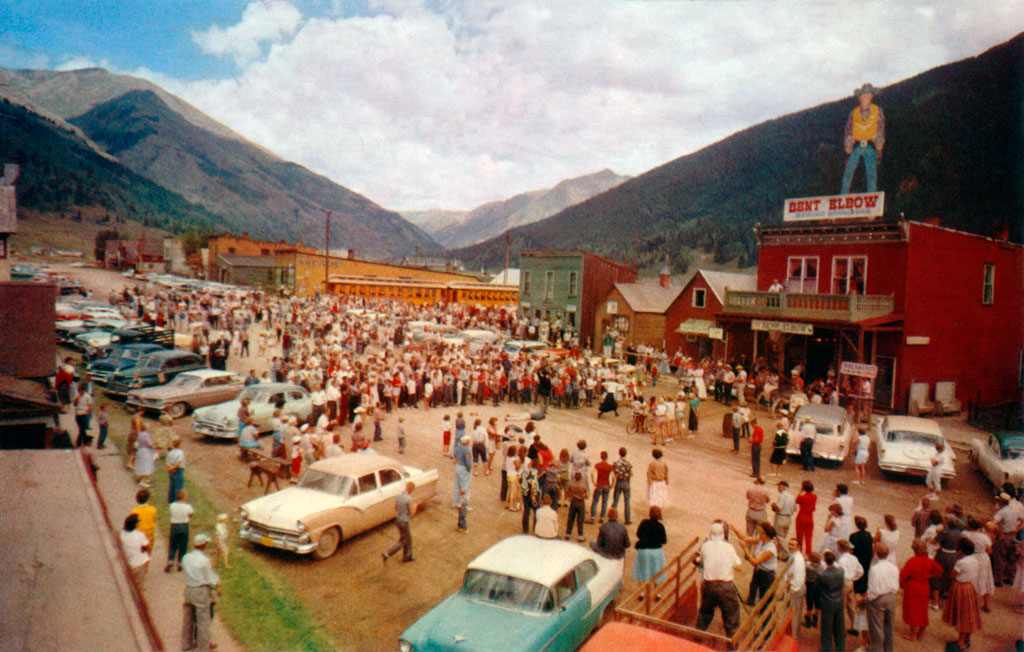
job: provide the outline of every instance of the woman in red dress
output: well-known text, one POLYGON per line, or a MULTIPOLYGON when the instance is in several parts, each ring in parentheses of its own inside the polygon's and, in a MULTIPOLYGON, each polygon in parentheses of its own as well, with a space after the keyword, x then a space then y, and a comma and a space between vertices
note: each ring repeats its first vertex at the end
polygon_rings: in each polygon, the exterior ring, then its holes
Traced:
POLYGON ((942 576, 943 568, 927 555, 927 546, 921 539, 916 539, 911 543, 914 554, 905 564, 900 573, 900 584, 903 589, 902 618, 910 628, 910 632, 903 637, 911 641, 920 641, 924 630, 929 623, 928 617, 929 579, 942 576))
POLYGON ((798 506, 798 511, 796 517, 796 537, 799 546, 804 548, 805 555, 809 556, 812 551, 812 542, 814 522, 814 514, 817 496, 814 492, 813 484, 808 480, 804 480, 802 484, 802 491, 795 500, 798 506))

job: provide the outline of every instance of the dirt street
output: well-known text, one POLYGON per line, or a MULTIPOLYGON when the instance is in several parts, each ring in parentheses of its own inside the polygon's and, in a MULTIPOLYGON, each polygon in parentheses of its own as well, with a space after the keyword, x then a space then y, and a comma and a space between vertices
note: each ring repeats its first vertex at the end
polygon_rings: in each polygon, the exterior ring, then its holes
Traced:
MULTIPOLYGON (((374 446, 382 454, 398 457, 395 433, 398 415, 405 418, 408 445, 402 461, 413 466, 439 468, 439 494, 412 521, 415 562, 403 564, 395 558, 384 568, 379 553, 397 537, 394 525, 385 525, 344 543, 334 557, 320 562, 278 551, 252 547, 252 553, 267 558, 329 631, 340 650, 394 650, 399 633, 459 586, 466 563, 498 540, 521 531, 520 514, 506 511, 499 500, 500 458, 495 460, 495 473, 472 478, 468 536, 455 533, 456 515, 452 508, 453 462, 441 454, 441 419, 445 413, 455 414, 455 409, 402 409, 389 414, 383 425, 385 441, 374 446)), ((707 400, 699 408, 700 430, 697 438, 678 440, 664 447, 669 468, 671 506, 664 511, 668 537, 665 557, 672 558, 692 537, 706 537, 711 520, 720 517, 742 528, 746 509, 744 493, 751 486, 749 444, 744 439, 740 455, 731 454, 731 441, 720 436, 724 407, 707 400)), ((620 446, 625 446, 634 465, 631 537, 647 511, 645 471, 653 450, 648 435, 630 435, 625 430, 630 408, 598 420, 596 409, 550 410, 547 419, 538 424, 543 439, 557 453, 562 448, 574 450, 577 439, 585 439, 592 462, 605 449, 613 461, 620 446)), ((189 473, 200 476, 224 511, 237 515, 238 506, 262 492, 257 486, 247 488, 248 467, 238 461, 236 445, 195 439, 191 435, 191 417, 185 417, 174 426, 184 437, 189 473)), ((855 515, 865 515, 873 533, 887 512, 896 515, 902 536, 895 557, 900 566, 909 557, 912 534, 909 517, 925 490, 922 480, 884 479, 878 470, 873 449, 866 486, 851 485, 855 515)), ((960 501, 968 513, 988 517, 996 509, 988 482, 968 467, 966 451, 957 443, 958 477, 941 497, 940 506, 960 501)), ((994 595, 991 614, 984 614, 984 632, 973 637, 973 648, 980 650, 1005 650, 1020 633, 1019 617, 1009 609, 1016 596, 1006 587, 994 595)), ((795 489, 804 478, 813 480, 819 497, 815 523, 815 548, 820 544, 827 506, 836 483, 854 480, 852 461, 839 468, 822 468, 807 474, 791 459, 781 474, 795 489)), ((899 638, 906 628, 897 618, 896 650, 939 649, 956 635, 933 611, 923 648, 899 638)), ((73 269, 73 274, 103 297, 124 278, 106 272, 73 269)), ((471 424, 474 415, 499 417, 499 423, 520 406, 505 405, 462 408, 471 424)), ((229 358, 229 368, 242 372, 267 369, 267 360, 229 358)), ((940 420, 960 441, 970 437, 970 429, 957 416, 940 420)), ((802 649, 817 649, 818 630, 804 630, 802 649)), ((766 409, 753 410, 768 433, 775 427, 766 409)), ((745 568, 736 582, 742 597, 746 598, 749 568, 745 568)), ((588 540, 596 535, 598 524, 586 526, 588 540)), ((118 409, 113 428, 126 428, 118 409)), ((766 487, 774 497, 776 478, 769 478, 766 487)), ((770 439, 763 460, 763 473, 767 473, 770 439)), ((663 381, 657 392, 666 394, 672 387, 663 381)), ((626 558, 627 575, 632 566, 633 552, 626 558)), ((861 643, 849 640, 848 649, 855 649, 861 643)), ((720 618, 711 627, 720 631, 720 618)), ((565 507, 560 512, 564 529, 565 507)))

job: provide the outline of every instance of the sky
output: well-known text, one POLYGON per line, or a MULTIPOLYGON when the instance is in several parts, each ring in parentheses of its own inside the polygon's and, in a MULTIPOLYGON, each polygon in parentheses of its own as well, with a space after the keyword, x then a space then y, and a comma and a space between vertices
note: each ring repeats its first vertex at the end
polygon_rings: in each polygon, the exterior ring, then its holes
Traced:
POLYGON ((635 176, 762 121, 849 96, 865 81, 883 87, 942 64, 975 55, 1024 31, 1024 0, 956 0, 931 3, 869 0, 843 1, 504 0, 210 0, 3 0, 0 4, 0 67, 67 69, 97 66, 151 80, 253 141, 391 209, 465 209, 606 168, 635 176))

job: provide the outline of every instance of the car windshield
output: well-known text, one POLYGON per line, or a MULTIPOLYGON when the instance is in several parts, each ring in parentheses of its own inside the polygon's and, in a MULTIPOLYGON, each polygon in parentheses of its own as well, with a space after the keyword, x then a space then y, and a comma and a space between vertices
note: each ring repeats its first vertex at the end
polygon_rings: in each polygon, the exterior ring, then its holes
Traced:
POLYGON ((933 447, 943 439, 933 434, 911 431, 893 430, 886 433, 886 442, 896 442, 912 444, 921 444, 933 446, 933 447))
POLYGON ((139 367, 146 368, 152 367, 153 368, 158 368, 161 366, 159 358, 152 356, 148 356, 143 358, 142 358, 138 364, 139 367))
POLYGON ((239 400, 247 398, 254 402, 266 402, 268 397, 271 393, 271 391, 255 387, 249 387, 242 391, 239 396, 239 400))
POLYGON ((318 470, 308 469, 303 475, 297 486, 312 489, 335 495, 343 496, 348 494, 353 482, 351 478, 327 473, 318 470))
POLYGON ((461 594, 472 599, 479 600, 513 609, 534 612, 550 611, 554 606, 550 591, 541 584, 521 579, 477 569, 468 569, 465 575, 461 594))

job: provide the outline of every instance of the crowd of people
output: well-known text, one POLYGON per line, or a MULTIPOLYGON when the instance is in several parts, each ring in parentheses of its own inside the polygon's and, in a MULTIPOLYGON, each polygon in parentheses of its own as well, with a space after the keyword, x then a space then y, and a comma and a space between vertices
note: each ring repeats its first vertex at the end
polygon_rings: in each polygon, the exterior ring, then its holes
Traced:
POLYGON ((898 593, 902 590, 901 616, 906 628, 903 638, 919 643, 929 623, 929 610, 941 612, 941 618, 957 635, 946 649, 970 650, 971 636, 980 631, 992 598, 999 587, 1009 587, 1017 594, 1014 612, 1024 615, 1024 495, 1007 483, 998 497, 1001 506, 991 513, 966 514, 962 505, 952 503, 941 512, 929 494, 906 519, 913 531, 912 556, 901 562, 895 554, 901 533, 897 518, 889 513, 872 532, 867 519, 857 514, 847 484, 836 485, 818 546, 814 547, 815 529, 813 516, 817 500, 813 483, 805 479, 797 496, 791 494, 788 481, 780 481, 774 501, 758 484, 747 491, 748 510, 744 530, 716 520, 700 550, 703 583, 698 628, 707 629, 719 609, 728 637, 739 627, 741 600, 733 580, 744 559, 753 568, 746 603, 754 607, 771 585, 783 562, 793 610, 792 635, 799 640, 803 628, 819 628, 821 651, 845 650, 850 636, 860 650, 892 650, 898 593), (730 530, 738 541, 743 560, 728 539, 730 530), (787 538, 789 527, 796 516, 796 537, 787 538), (774 513, 774 522, 768 522, 768 506, 774 513))
MULTIPOLYGON (((760 473, 760 448, 765 436, 747 403, 774 404, 785 384, 791 401, 838 403, 859 391, 836 380, 834 372, 804 387, 800 368, 784 381, 763 361, 693 361, 646 351, 631 369, 608 357, 590 358, 569 339, 550 343, 569 345, 540 355, 514 354, 492 344, 450 341, 406 325, 423 321, 457 329, 488 328, 509 338, 539 337, 543 330, 510 309, 411 305, 399 302, 357 300, 345 297, 281 298, 241 292, 215 298, 190 291, 170 290, 151 296, 127 292, 117 300, 146 318, 192 335, 192 349, 216 368, 235 355, 253 368, 246 382, 290 382, 307 388, 313 400, 313 413, 305 420, 275 414, 269 454, 285 460, 295 477, 318 459, 351 451, 368 451, 383 436, 381 423, 389 413, 442 407, 439 448, 455 467, 452 502, 458 532, 470 530, 474 477, 500 475, 500 499, 508 512, 516 512, 523 531, 541 537, 585 540, 585 525, 594 525, 591 544, 599 553, 622 559, 631 543, 637 548, 631 576, 641 582, 662 575, 667 541, 663 512, 668 505, 669 469, 660 446, 696 434, 702 397, 740 405, 726 417, 738 453, 740 438, 751 437, 753 486, 747 493, 748 514, 743 528, 716 522, 701 549, 703 582, 699 626, 708 628, 718 607, 728 635, 738 627, 741 601, 732 581, 745 560, 752 574, 745 602, 755 606, 783 568, 793 596, 793 633, 819 627, 822 650, 845 649, 847 635, 878 649, 890 649, 897 595, 902 590, 902 615, 908 639, 920 640, 932 608, 957 631, 959 649, 967 649, 996 587, 1010 585, 1024 593, 1023 509, 1013 486, 1004 488, 1005 506, 994 514, 965 515, 956 504, 939 513, 926 497, 910 519, 915 531, 912 558, 898 560, 899 519, 890 514, 872 531, 865 517, 856 516, 847 484, 836 487, 825 524, 814 524, 817 497, 810 479, 793 492, 785 480, 777 482, 778 494, 769 497, 760 473), (596 416, 617 410, 622 400, 651 433, 652 452, 643 463, 647 515, 631 534, 634 463, 627 450, 589 451, 586 439, 556 452, 539 432, 549 409, 597 408, 596 416), (642 397, 646 381, 657 377, 660 359, 672 363, 670 373, 681 379, 679 390, 642 397), (507 405, 506 418, 480 416, 472 411, 485 405, 507 405)), ((132 429, 135 471, 143 486, 162 457, 172 479, 183 473, 185 460, 175 440, 158 442, 141 419, 132 429)), ((188 533, 182 535, 180 506, 171 524, 172 554, 164 570, 186 569, 188 533)), ((125 549, 138 568, 148 549, 132 531, 146 529, 143 516, 125 522, 125 549)), ((785 422, 770 439, 774 476, 785 457, 785 422)), ((384 559, 401 550, 412 560, 408 514, 404 520, 406 530, 384 559)), ((205 625, 195 614, 209 594, 191 601, 194 632, 205 625)), ((863 483, 862 442, 858 437, 855 483, 863 483)), ((404 451, 404 425, 399 415, 395 435, 404 451)), ((182 493, 169 493, 172 506, 184 502, 182 493)), ((249 436, 244 444, 261 448, 258 437, 249 436)))

